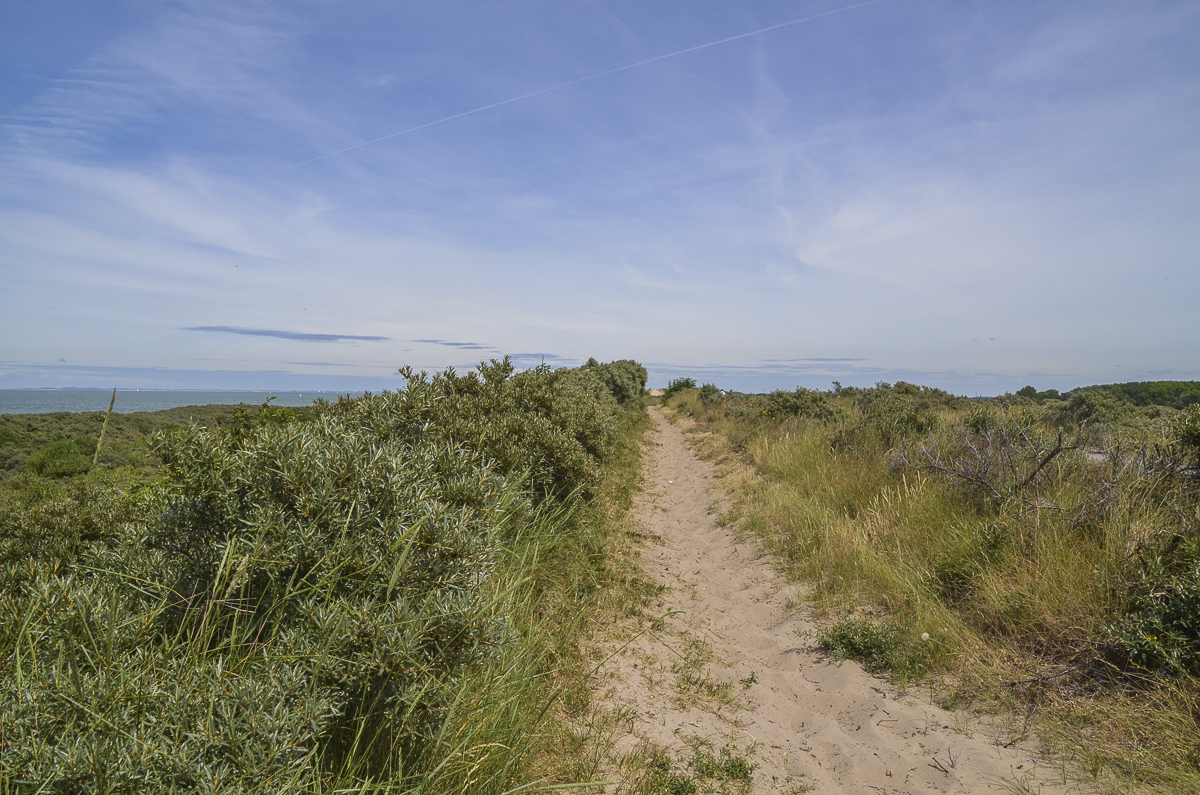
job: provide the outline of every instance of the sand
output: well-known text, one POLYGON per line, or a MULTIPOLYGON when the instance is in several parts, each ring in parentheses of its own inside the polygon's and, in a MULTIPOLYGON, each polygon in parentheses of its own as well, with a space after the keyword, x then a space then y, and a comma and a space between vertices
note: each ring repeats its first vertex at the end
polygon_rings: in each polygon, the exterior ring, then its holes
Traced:
POLYGON ((666 588, 658 612, 679 611, 613 654, 601 669, 597 703, 624 716, 615 744, 618 755, 655 745, 681 760, 690 758, 689 746, 704 742, 713 750, 728 746, 755 762, 753 793, 923 793, 1068 792, 1059 771, 1022 744, 1009 745, 975 718, 938 708, 912 689, 906 694, 850 661, 839 663, 815 649, 812 633, 817 629, 803 605, 803 586, 785 582, 764 553, 716 524, 719 494, 713 487, 713 468, 693 454, 680 430, 651 408, 656 428, 648 444, 644 491, 635 506, 636 518, 650 539, 639 551, 646 576, 666 588), (715 695, 703 682, 727 686, 715 695), (712 652, 708 664, 696 662, 706 650, 712 652))

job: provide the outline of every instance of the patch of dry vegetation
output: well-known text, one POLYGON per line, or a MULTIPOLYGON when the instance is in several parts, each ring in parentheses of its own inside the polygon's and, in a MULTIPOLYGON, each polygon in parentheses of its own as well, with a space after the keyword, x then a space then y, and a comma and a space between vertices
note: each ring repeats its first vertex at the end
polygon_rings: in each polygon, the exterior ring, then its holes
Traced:
POLYGON ((807 391, 754 396, 681 389, 666 402, 676 415, 695 423, 699 445, 717 460, 738 506, 724 519, 759 538, 790 576, 814 583, 813 598, 832 617, 822 645, 907 681, 939 679, 946 703, 1008 713, 1017 733, 1034 732, 1072 761, 1098 789, 1120 793, 1142 786, 1175 793, 1200 792, 1200 485, 1195 470, 1200 409, 1131 409, 1093 395, 1040 404, 1019 397, 973 402, 926 388, 898 383, 865 390, 807 391))

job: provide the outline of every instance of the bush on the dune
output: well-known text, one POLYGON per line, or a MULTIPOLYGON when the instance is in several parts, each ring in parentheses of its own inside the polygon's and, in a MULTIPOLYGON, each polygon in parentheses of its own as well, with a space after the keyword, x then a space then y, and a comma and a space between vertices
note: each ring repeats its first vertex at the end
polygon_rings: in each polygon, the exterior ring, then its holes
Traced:
POLYGON ((425 761, 466 678, 522 639, 500 597, 513 585, 500 576, 505 551, 520 527, 549 510, 562 511, 597 485, 619 406, 604 380, 589 372, 540 368, 518 374, 506 359, 463 376, 450 371, 429 377, 406 370, 405 390, 319 404, 311 422, 242 422, 227 430, 192 427, 157 436, 152 445, 170 474, 162 482, 128 495, 51 496, 27 505, 9 500, 0 512, 0 559, 0 656, 20 667, 0 692, 0 779, 36 782, 47 792, 322 790, 331 780, 414 782, 431 771, 425 761))
POLYGON ((590 358, 584 367, 584 371, 597 377, 606 386, 618 403, 627 405, 639 399, 645 391, 648 375, 646 369, 634 360, 618 360, 601 365, 595 358, 590 358))
POLYGON ((770 416, 781 419, 787 417, 799 417, 828 423, 837 419, 845 413, 828 393, 799 387, 791 392, 779 390, 770 393, 767 402, 767 411, 770 416))

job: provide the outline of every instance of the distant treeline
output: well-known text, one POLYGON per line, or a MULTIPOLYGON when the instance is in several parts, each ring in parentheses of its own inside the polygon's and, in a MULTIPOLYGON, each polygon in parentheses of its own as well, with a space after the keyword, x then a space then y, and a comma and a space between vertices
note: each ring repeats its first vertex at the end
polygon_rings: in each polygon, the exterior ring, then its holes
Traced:
POLYGON ((1032 386, 1027 386, 1018 391, 1017 395, 1043 402, 1048 399, 1068 399, 1074 395, 1086 392, 1100 392, 1138 407, 1159 406, 1181 409, 1191 404, 1200 403, 1200 381, 1147 381, 1085 386, 1061 394, 1054 389, 1040 391, 1032 386))

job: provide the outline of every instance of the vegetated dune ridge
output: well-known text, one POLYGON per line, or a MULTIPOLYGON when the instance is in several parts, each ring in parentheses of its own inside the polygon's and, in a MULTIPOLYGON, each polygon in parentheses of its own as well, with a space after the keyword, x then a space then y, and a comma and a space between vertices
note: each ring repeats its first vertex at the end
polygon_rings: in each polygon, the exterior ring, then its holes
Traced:
POLYGON ((679 428, 669 424, 657 408, 649 409, 658 429, 647 457, 646 488, 636 507, 638 520, 653 539, 640 550, 647 577, 666 587, 660 610, 673 611, 659 631, 645 632, 604 665, 598 700, 609 709, 625 710, 627 734, 616 739, 617 751, 630 752, 647 743, 667 750, 679 761, 687 757, 686 746, 706 741, 713 750, 725 747, 755 763, 753 793, 916 793, 1069 792, 1060 772, 1036 754, 1030 743, 1012 743, 972 717, 939 709, 912 691, 902 695, 884 680, 867 673, 855 662, 838 663, 814 649, 809 633, 816 628, 805 610, 792 607, 801 595, 778 574, 764 554, 715 523, 712 467, 692 454, 679 428), (689 697, 679 673, 689 668, 682 646, 698 642, 710 645, 712 660, 689 679, 711 682, 697 689, 711 694, 724 686, 725 698, 689 697))

